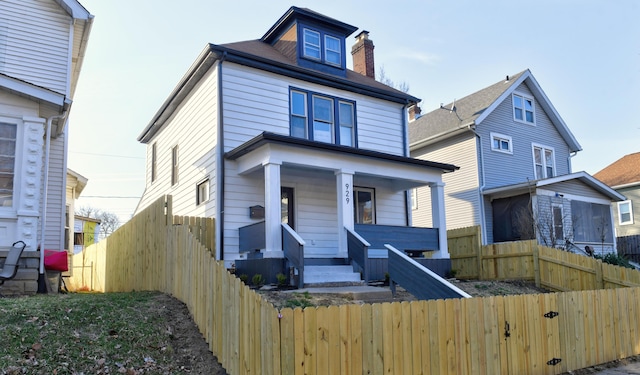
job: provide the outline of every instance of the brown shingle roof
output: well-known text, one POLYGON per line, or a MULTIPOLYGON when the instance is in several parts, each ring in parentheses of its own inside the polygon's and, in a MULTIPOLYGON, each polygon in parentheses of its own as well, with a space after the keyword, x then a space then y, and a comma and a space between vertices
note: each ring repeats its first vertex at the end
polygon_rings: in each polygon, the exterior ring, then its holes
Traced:
POLYGON ((640 182, 640 152, 627 155, 616 161, 595 174, 594 177, 608 185, 614 187, 616 186, 640 182))

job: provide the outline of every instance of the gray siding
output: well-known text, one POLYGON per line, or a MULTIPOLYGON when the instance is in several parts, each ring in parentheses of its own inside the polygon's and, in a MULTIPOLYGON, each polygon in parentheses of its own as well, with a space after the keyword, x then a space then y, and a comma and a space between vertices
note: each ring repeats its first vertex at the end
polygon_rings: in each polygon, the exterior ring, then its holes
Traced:
MULTIPOLYGON (((535 179, 535 175, 532 146, 533 142, 554 149, 555 163, 555 175, 569 174, 569 150, 567 145, 540 105, 535 100, 535 125, 531 125, 514 121, 513 112, 512 97, 508 96, 477 128, 477 132, 481 135, 484 158, 484 170, 486 174, 486 187, 490 188, 519 183, 535 179), (491 150, 491 132, 497 133, 512 137, 513 155, 491 150)), ((515 90, 527 96, 534 97, 524 83, 515 90)))
MULTIPOLYGON (((476 136, 471 132, 467 132, 457 136, 412 152, 411 156, 421 159, 453 164, 461 168, 457 171, 443 175, 443 181, 445 185, 445 204, 447 228, 451 229, 481 224, 480 216, 479 197, 480 178, 478 167, 478 161, 476 149, 476 136)), ((431 192, 429 187, 418 188, 417 209, 413 210, 413 226, 432 227, 431 206, 431 192)))

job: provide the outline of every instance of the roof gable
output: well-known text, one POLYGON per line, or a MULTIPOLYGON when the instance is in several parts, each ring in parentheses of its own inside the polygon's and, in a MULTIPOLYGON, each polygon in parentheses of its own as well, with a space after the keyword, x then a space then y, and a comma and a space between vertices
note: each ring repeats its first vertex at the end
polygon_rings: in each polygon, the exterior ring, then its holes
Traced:
POLYGON ((608 185, 614 187, 620 187, 624 185, 629 185, 631 184, 640 183, 640 152, 626 155, 603 169, 595 174, 594 177, 608 185))
POLYGON ((571 152, 581 151, 581 147, 548 98, 530 71, 527 69, 474 93, 454 102, 426 114, 409 124, 409 135, 411 147, 416 148, 439 140, 448 138, 462 131, 481 125, 486 118, 524 82, 529 88, 538 104, 542 107, 564 140, 568 145, 571 152))

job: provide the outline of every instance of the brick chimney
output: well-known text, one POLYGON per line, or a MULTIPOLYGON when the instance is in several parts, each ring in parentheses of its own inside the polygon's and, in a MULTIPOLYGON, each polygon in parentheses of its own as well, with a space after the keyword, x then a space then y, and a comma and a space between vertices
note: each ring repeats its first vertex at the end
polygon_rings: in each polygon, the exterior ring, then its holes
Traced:
POLYGON ((375 79, 374 50, 374 44, 368 37, 368 31, 363 31, 356 36, 356 42, 353 46, 351 51, 353 59, 353 70, 356 72, 371 78, 375 79))

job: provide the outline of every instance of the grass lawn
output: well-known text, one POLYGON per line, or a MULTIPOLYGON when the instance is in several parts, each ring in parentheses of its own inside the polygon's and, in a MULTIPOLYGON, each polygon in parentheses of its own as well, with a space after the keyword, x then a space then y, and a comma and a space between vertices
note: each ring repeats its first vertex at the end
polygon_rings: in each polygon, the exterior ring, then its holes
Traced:
MULTIPOLYGON (((216 361, 206 346, 198 352, 191 350, 197 340, 204 341, 197 331, 189 333, 195 336, 186 340, 188 348, 176 337, 186 330, 176 326, 175 320, 186 321, 193 326, 185 306, 178 301, 159 293, 135 292, 133 293, 36 295, 28 297, 10 298, 0 298, 0 374, 143 374, 174 374, 199 373, 194 368, 194 362, 216 361)), ((215 365, 206 369, 215 373, 215 365)))

